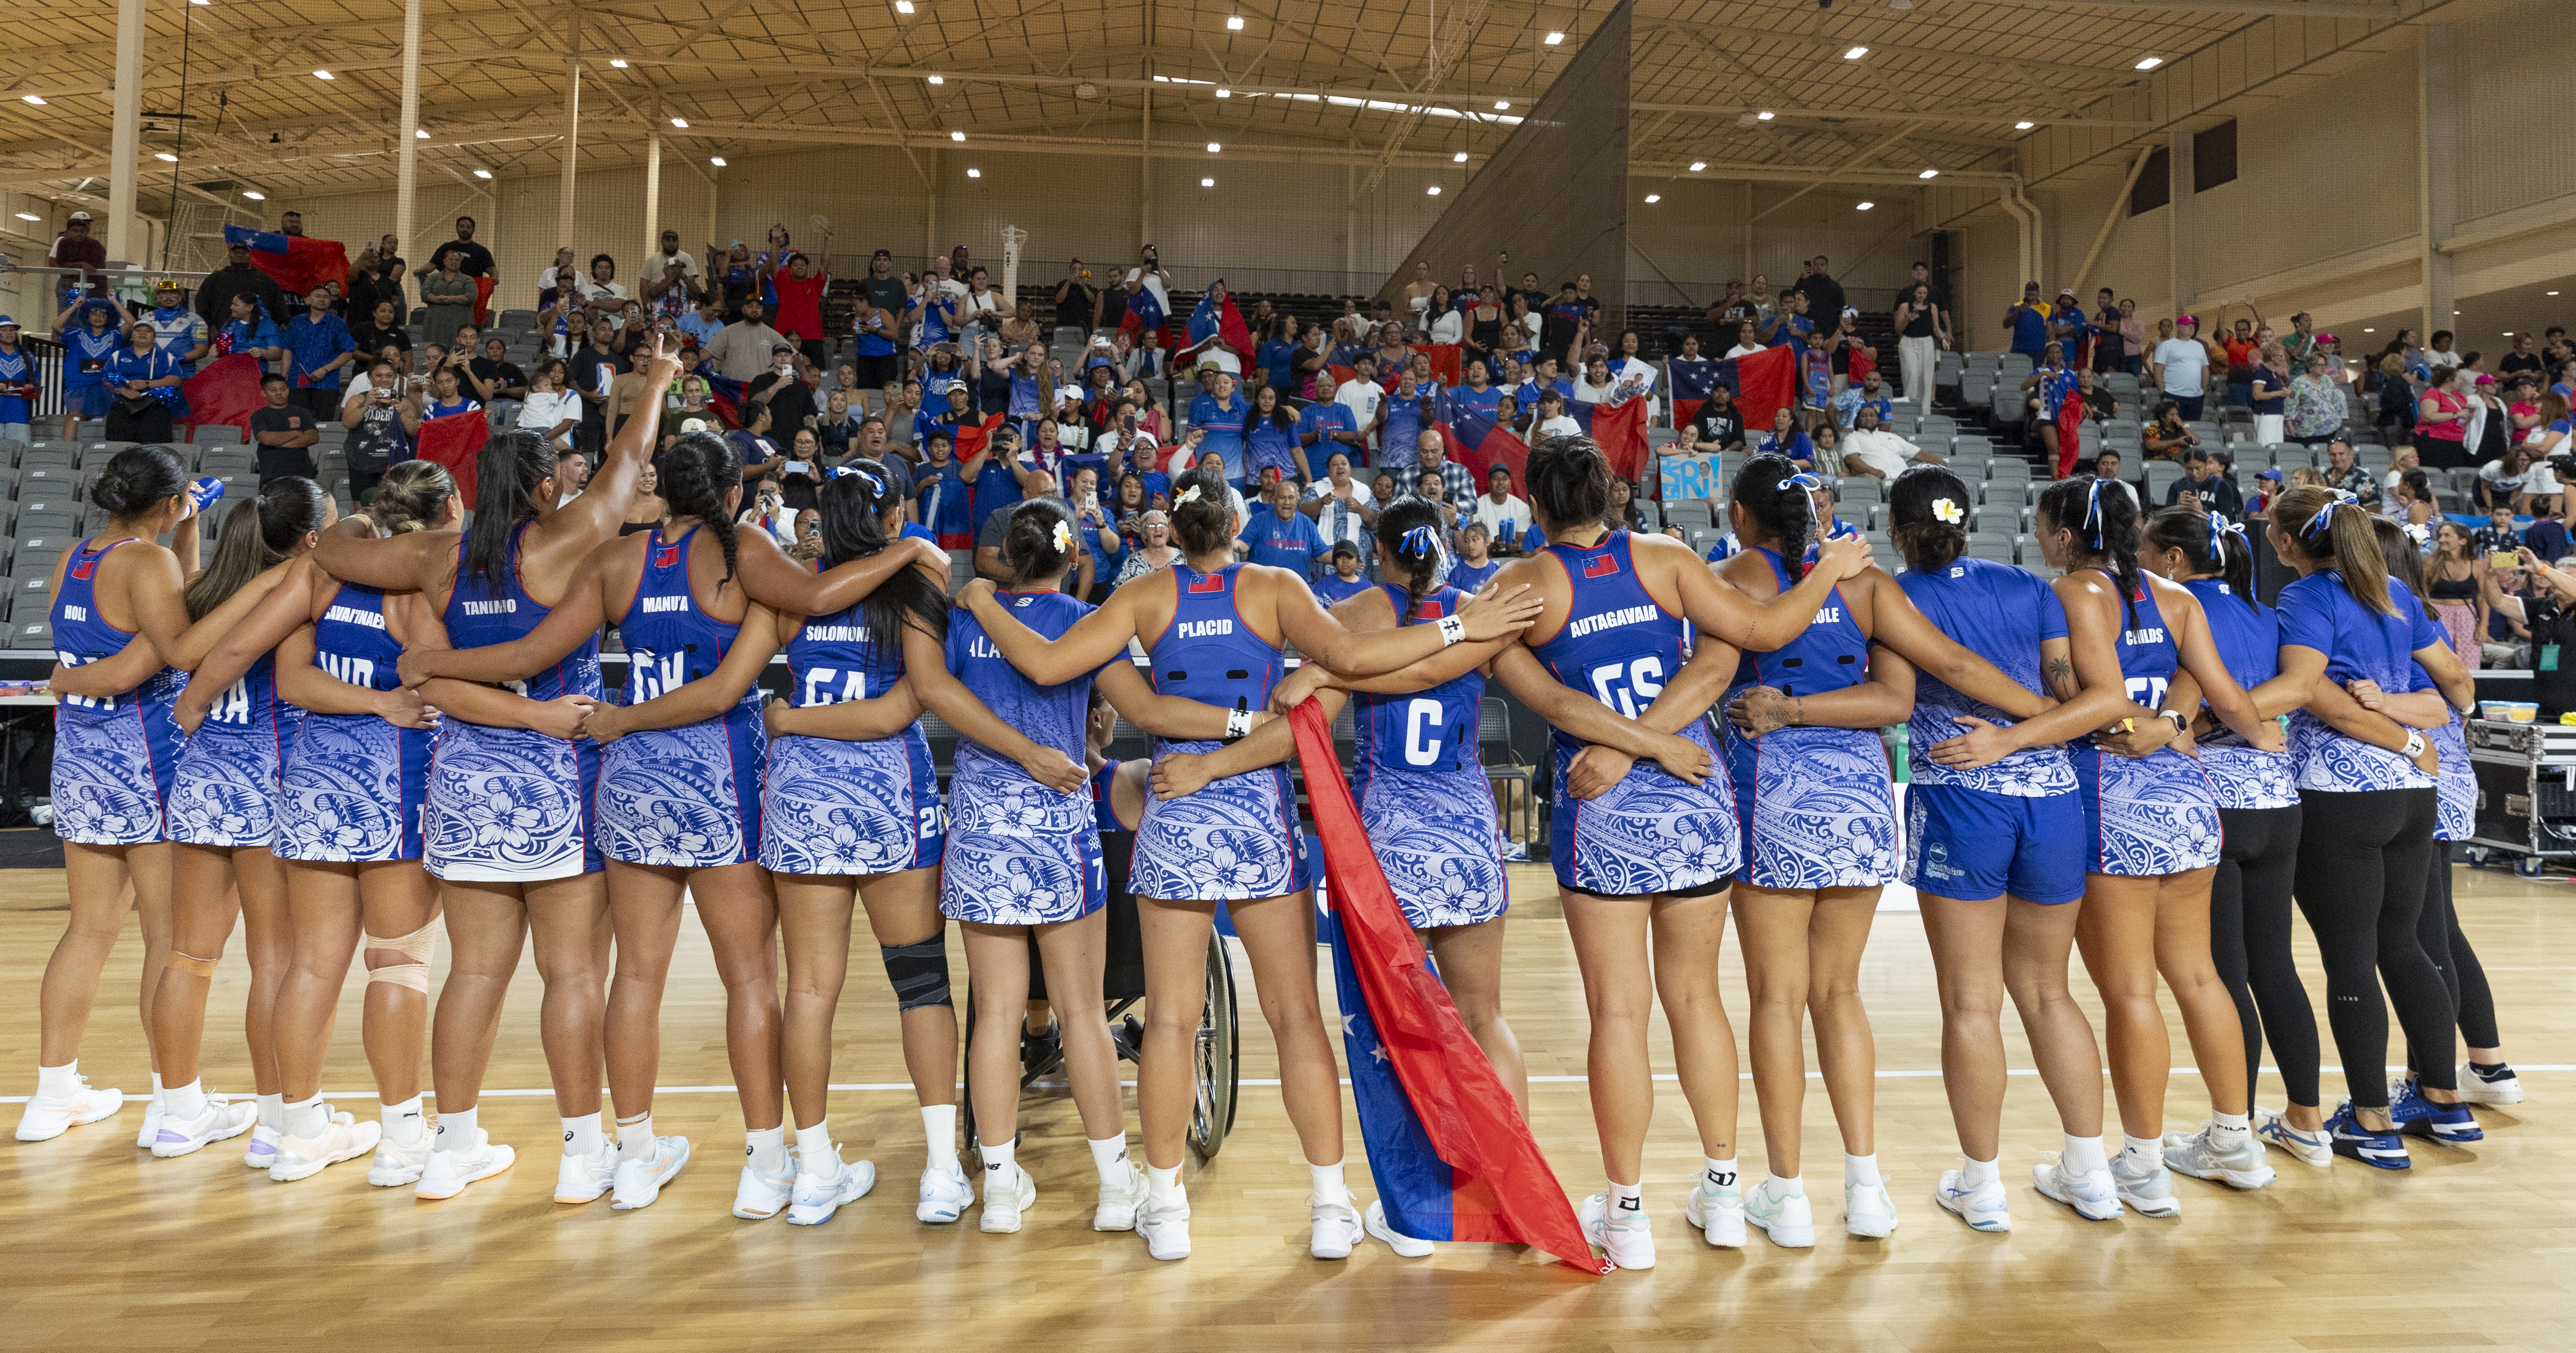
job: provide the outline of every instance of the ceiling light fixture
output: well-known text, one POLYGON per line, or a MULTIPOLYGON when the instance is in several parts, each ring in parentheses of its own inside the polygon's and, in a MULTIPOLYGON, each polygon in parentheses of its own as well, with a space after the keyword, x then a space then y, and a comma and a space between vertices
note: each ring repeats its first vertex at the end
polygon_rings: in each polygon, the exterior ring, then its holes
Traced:
POLYGON ((937 74, 932 74, 926 77, 926 83, 930 85, 937 86, 944 84, 944 77, 937 74))
POLYGON ((1230 89, 1220 87, 1214 91, 1215 97, 1221 99, 1226 99, 1230 98, 1230 89))
POLYGON ((166 152, 156 152, 155 158, 163 162, 176 164, 179 156, 166 152))
POLYGON ((672 127, 679 129, 686 129, 689 125, 685 118, 675 116, 670 119, 672 127))
POLYGON ((1650 193, 1644 197, 1645 203, 1650 204, 1659 203, 1661 199, 1659 194, 1654 194, 1650 193))
POLYGON ((492 172, 487 169, 482 168, 478 168, 472 171, 474 176, 478 179, 485 180, 489 180, 493 178, 492 172))
POLYGON ((2502 331, 2502 336, 2506 337, 2510 337, 2514 336, 2514 331, 2502 331))
POLYGON ((1940 171, 1935 168, 1927 168, 1919 172, 1918 179, 1929 180, 1937 177, 1940 171))
POLYGON ((1774 120, 1776 114, 1769 110, 1760 110, 1755 115, 1757 121, 1767 121, 1774 120))
POLYGON ((1562 43, 1565 37, 1564 33, 1560 31, 1551 31, 1545 34, 1542 42, 1546 45, 1558 45, 1562 43))
POLYGON ((1453 162, 1463 164, 1468 162, 1469 156, 1467 152, 1459 151, 1453 157, 1453 162))
POLYGON ((971 179, 980 179, 981 175, 980 169, 971 167, 966 170, 966 176, 971 179))
POLYGON ((1434 184, 1427 187, 1427 194, 1433 196, 1441 195, 1442 189, 1440 185, 1434 184))
POLYGON ((430 132, 424 128, 416 128, 415 133, 416 139, 426 140, 431 138, 430 132))
POLYGON ((18 219, 33 222, 41 221, 41 217, 35 214, 24 212, 15 213, 18 219))
POLYGON ((1246 25, 1244 19, 1239 16, 1229 16, 1226 22, 1226 26, 1229 31, 1242 31, 1246 25))
POLYGON ((1497 101, 1494 105, 1495 111, 1508 111, 1511 105, 1508 101, 1497 101))
POLYGON ((1215 180, 1211 177, 1203 177, 1200 182, 1203 188, 1211 188, 1215 186, 1215 180))
POLYGON ((1855 45, 1843 52, 1843 60, 1857 60, 1866 56, 1869 50, 1865 45, 1855 45))
POLYGON ((915 13, 915 6, 912 0, 894 0, 894 9, 897 14, 908 16, 915 13))
POLYGON ((2145 71, 2154 69, 2162 64, 2163 58, 2156 56, 2147 56, 2135 63, 2135 69, 2145 71))
POLYGON ((2015 122, 2014 127, 2015 130, 2025 131, 2033 129, 2036 125, 2034 121, 2027 120, 2015 122))
POLYGON ((1220 142, 1212 142, 1207 143, 1206 149, 1208 153, 1213 154, 1219 153, 1223 150, 1220 142))
POLYGON ((255 190, 245 190, 242 194, 246 199, 256 201, 265 201, 267 196, 263 193, 255 190))
POLYGON ((1856 203, 1856 210, 1863 211, 1868 211, 1874 209, 1874 201, 1864 200, 1856 203))
POLYGON ((2365 327, 2360 331, 2366 334, 2371 333, 2376 333, 2374 328, 2365 327))
POLYGON ((2559 293, 2552 291, 2554 292, 2548 293, 2553 296, 2557 295, 2559 293))
POLYGON ((32 105, 43 106, 48 102, 42 97, 32 94, 22 96, 22 101, 32 105))
POLYGON ((612 58, 608 64, 615 69, 628 69, 628 62, 620 58, 612 58))
POLYGON ((325 69, 317 69, 312 73, 318 78, 327 81, 331 80, 335 78, 329 70, 325 69))
POLYGON ((966 134, 961 130, 952 130, 950 137, 953 142, 964 142, 966 139, 966 134))
POLYGON ((1694 173, 1703 171, 1706 167, 1706 161, 1693 161, 1689 166, 1689 170, 1694 173))
POLYGON ((726 167, 727 163, 726 159, 721 156, 715 156, 710 158, 710 164, 715 167, 726 167))

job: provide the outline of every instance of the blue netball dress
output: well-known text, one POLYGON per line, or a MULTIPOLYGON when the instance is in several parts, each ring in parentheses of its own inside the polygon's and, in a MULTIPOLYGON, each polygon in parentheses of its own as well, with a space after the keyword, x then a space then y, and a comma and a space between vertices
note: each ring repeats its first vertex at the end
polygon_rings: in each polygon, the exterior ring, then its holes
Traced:
MULTIPOLYGON (((62 696, 57 706, 52 788, 55 833, 67 842, 106 846, 138 845, 170 840, 165 812, 184 740, 173 715, 174 703, 187 684, 186 674, 164 666, 133 691, 105 697, 62 696)), ((51 622, 58 663, 70 668, 120 653, 135 636, 110 624, 98 615, 94 595, 96 570, 107 553, 138 538, 127 537, 101 544, 84 539, 68 559, 52 609, 51 622)))
MULTIPOLYGON (((2162 876, 2216 865, 2220 855, 2221 829, 2214 792, 2196 760, 2168 746, 2142 759, 2103 755, 2087 736, 2070 747, 2087 819, 2086 872, 2118 876, 2162 876)), ((2148 586, 2131 595, 2117 647, 2128 698, 2152 711, 2160 705, 2178 662, 2178 651, 2148 586)))
MULTIPOLYGON (((562 740, 528 729, 483 726, 452 718, 444 721, 437 740, 428 799, 426 868, 441 880, 530 883, 571 877, 604 868, 592 828, 601 749, 586 739, 562 740)), ((551 610, 528 595, 519 574, 526 523, 511 538, 506 579, 497 587, 465 573, 460 540, 459 567, 444 619, 450 643, 459 650, 516 641, 536 628, 551 610)), ((596 636, 555 665, 504 687, 533 701, 547 702, 568 694, 603 698, 596 636)))
MULTIPOLYGON (((808 875, 879 875, 937 865, 942 859, 944 821, 934 763, 918 721, 896 736, 862 742, 792 735, 770 742, 762 799, 760 864, 775 873, 808 875)), ((861 604, 829 615, 808 616, 786 646, 790 681, 788 699, 798 707, 880 698, 905 675, 902 634, 873 635, 861 604)))
MULTIPOLYGON (((1576 800, 1566 789, 1568 767, 1585 744, 1555 729, 1554 795, 1560 807, 1551 821, 1551 859, 1561 886, 1603 897, 1717 892, 1742 862, 1729 777, 1713 774, 1697 787, 1684 783, 1650 761, 1639 761, 1617 785, 1591 801, 1576 800)), ((1635 574, 1628 531, 1614 531, 1589 548, 1556 543, 1545 548, 1566 573, 1574 603, 1557 634, 1530 649, 1560 683, 1596 698, 1625 717, 1640 717, 1683 663, 1685 621, 1656 602, 1635 574)), ((1679 734, 1715 751, 1703 718, 1694 720, 1679 734)))
MULTIPOLYGON (((2416 690, 2417 670, 2412 652, 2448 640, 2401 581, 2388 579, 2388 594, 2398 614, 2390 616, 2364 606, 2347 591, 2339 570, 2322 570, 2286 585, 2279 595, 2277 613, 2282 647, 2306 647, 2327 655, 2325 678, 2339 685, 2366 677, 2391 693, 2416 690)), ((2438 778, 2422 771, 2400 752, 2349 738, 2302 709, 2289 714, 2290 754, 2299 789, 2326 792, 2363 792, 2436 787, 2438 778)))
MULTIPOLYGON (((1474 924, 1501 916, 1508 904, 1496 805, 1477 742, 1485 678, 1472 671, 1430 689, 1408 695, 1354 694, 1353 703, 1357 744, 1353 787, 1369 842, 1408 922, 1414 929, 1474 924)), ((1467 597, 1456 589, 1444 586, 1420 598, 1406 623, 1430 623, 1456 613, 1467 597)), ((1402 586, 1381 586, 1397 615, 1404 617, 1409 595, 1402 586)))
MULTIPOLYGON (((1106 905, 1105 866, 1089 787, 1064 794, 1034 780, 1018 762, 968 738, 957 743, 939 909, 949 919, 995 925, 1042 925, 1077 919, 1106 905)), ((1052 686, 1039 686, 1011 667, 970 612, 953 614, 946 642, 947 667, 992 713, 1042 746, 1051 747, 1081 763, 1092 676, 1052 686)), ((1058 591, 998 592, 995 599, 1031 630, 1052 641, 1094 608, 1058 591)))
MULTIPOLYGON (((2279 624, 2276 613, 2254 600, 2234 593, 2230 584, 2221 579, 2199 579, 2184 584, 2201 600, 2220 657, 2239 686, 2250 692, 2278 673, 2279 624)), ((2296 806, 2300 798, 2289 752, 2270 752, 2252 746, 2223 724, 2199 742, 2200 759, 2221 810, 2273 809, 2296 806)))
MULTIPOLYGON (((1309 878, 1288 769, 1284 763, 1213 781, 1188 796, 1166 800, 1149 790, 1133 850, 1130 895, 1157 900, 1250 900, 1286 895, 1307 887, 1309 878)), ((1171 567, 1177 603, 1169 627, 1146 644, 1156 690, 1226 709, 1262 710, 1282 670, 1281 654, 1240 619, 1236 603, 1241 564, 1202 574, 1178 560, 1171 567)), ((1213 752, 1219 741, 1157 741, 1153 755, 1213 752)))
POLYGON ((303 711, 277 697, 273 655, 262 655, 246 674, 214 701, 196 733, 188 741, 174 776, 168 810, 173 841, 209 847, 270 848, 276 843, 275 806, 281 793, 284 756, 293 742, 303 711))
POLYGON ((1114 798, 1114 783, 1118 769, 1123 763, 1117 760, 1108 760, 1090 776, 1088 790, 1092 801, 1095 830, 1101 833, 1121 831, 1128 829, 1117 813, 1114 798))
MULTIPOLYGON (((434 736, 430 730, 402 728, 374 715, 307 712, 301 716, 281 780, 274 853, 279 859, 328 863, 360 863, 423 858, 427 800, 434 736)), ((315 665, 341 682, 369 690, 390 691, 401 686, 397 665, 403 648, 387 631, 383 590, 344 583, 314 625, 315 665)))
MULTIPOLYGON (((1724 729, 1744 858, 1734 877, 1756 887, 1781 890, 1883 886, 1897 875, 1897 846, 1892 779, 1877 729, 1790 726, 1749 738, 1728 723, 1724 729)), ((1769 686, 1792 696, 1815 695, 1859 685, 1865 680, 1869 644, 1837 587, 1798 638, 1772 653, 1745 652, 1728 697, 1753 686, 1769 686)), ((1794 586, 1777 551, 1758 549, 1783 592, 1794 586)))
MULTIPOLYGON (((602 748, 597 803, 600 848, 608 859, 649 866, 704 868, 751 862, 760 844, 761 770, 767 742, 756 683, 723 715, 682 726, 644 730, 624 735, 602 748)), ((741 624, 718 621, 701 610, 691 590, 688 563, 697 526, 672 543, 650 538, 635 595, 617 623, 630 660, 624 703, 641 704, 713 675, 737 637, 741 624)))
MULTIPOLYGON (((1931 758, 1931 747, 1970 731, 1959 720, 1968 716, 2003 726, 2015 721, 2000 710, 1957 691, 1930 674, 1918 674, 1909 731, 1910 747, 1903 880, 1934 896, 1979 902, 2007 895, 2050 906, 2080 899, 2084 890, 2083 861, 2068 845, 2085 829, 2071 761, 2058 743, 2023 749, 1984 767, 1947 767, 1931 758)), ((2041 644, 2068 636, 2063 608, 2048 582, 2029 571, 1990 561, 1962 558, 1936 570, 1906 570, 1897 582, 1932 624, 2035 694, 2046 694, 2041 674, 2041 644)))

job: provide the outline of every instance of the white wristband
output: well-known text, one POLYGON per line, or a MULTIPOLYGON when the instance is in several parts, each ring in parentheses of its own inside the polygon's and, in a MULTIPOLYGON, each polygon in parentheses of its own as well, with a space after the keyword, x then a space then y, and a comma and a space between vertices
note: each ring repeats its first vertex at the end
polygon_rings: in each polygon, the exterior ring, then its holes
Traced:
POLYGON ((2426 740, 2420 730, 2409 729, 2408 739, 2404 749, 2404 755, 2411 759, 2421 754, 2426 745, 2426 740))
POLYGON ((1440 632, 1443 648, 1463 641, 1466 637, 1466 627, 1463 619, 1455 615, 1441 617, 1437 622, 1437 627, 1440 632))
POLYGON ((1235 709, 1228 712, 1225 737, 1229 739, 1238 739, 1248 735, 1252 730, 1251 713, 1244 709, 1235 709))

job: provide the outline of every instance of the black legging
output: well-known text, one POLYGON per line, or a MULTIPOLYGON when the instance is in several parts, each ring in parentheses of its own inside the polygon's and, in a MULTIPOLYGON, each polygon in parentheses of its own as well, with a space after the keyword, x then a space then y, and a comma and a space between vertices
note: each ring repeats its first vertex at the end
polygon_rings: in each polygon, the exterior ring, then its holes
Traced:
POLYGON ((2448 990, 2417 934, 2438 810, 2434 788, 2357 792, 2302 791, 2304 816, 2333 828, 2303 833, 2293 894, 2319 945, 2328 983, 2329 1021, 2355 1108, 2385 1109, 2389 1009, 2392 1002, 2412 1048, 2423 1054, 2418 1066, 2425 1087, 2447 1091, 2456 1089, 2454 1018, 2448 990))
POLYGON ((2319 1105, 2318 1070, 2321 1054, 2315 1017, 2291 952, 2293 883, 2299 860, 2303 809, 2294 805, 2270 809, 2222 809, 2223 849, 2212 883, 2210 926, 2215 966, 2235 1001, 2244 1033, 2249 1104, 2260 1073, 2262 1045, 2268 1035, 2290 1104, 2319 1105))
MULTIPOLYGON (((2420 944, 2439 970, 2449 994, 2463 1042, 2474 1049, 2500 1046, 2492 993, 2478 959, 2460 927, 2452 895, 2453 869, 2447 842, 2436 842, 2427 883, 2425 903, 2417 928, 2420 944)), ((2410 1038, 2410 1060, 2420 1068, 2421 1062, 2410 1038)))

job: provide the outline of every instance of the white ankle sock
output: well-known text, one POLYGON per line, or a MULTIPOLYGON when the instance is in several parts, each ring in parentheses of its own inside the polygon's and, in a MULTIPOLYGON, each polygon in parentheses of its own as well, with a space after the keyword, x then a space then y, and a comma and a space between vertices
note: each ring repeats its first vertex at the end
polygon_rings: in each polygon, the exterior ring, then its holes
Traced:
POLYGON ((746 1139, 748 1161, 752 1168, 760 1173, 773 1176, 782 1173, 786 1167, 786 1129, 783 1123, 768 1129, 747 1130, 746 1139))
POLYGON ((590 1114, 560 1119, 564 1154, 568 1156, 594 1156, 605 1144, 601 1114, 595 1111, 590 1114))
POLYGON ((1339 1161, 1327 1165, 1309 1163, 1313 1200, 1320 1203, 1334 1203, 1348 1206, 1351 1202, 1351 1195, 1345 1178, 1344 1163, 1339 1161))
POLYGON ((284 1104, 284 1125, 281 1130, 284 1136, 310 1138, 318 1136, 328 1124, 327 1107, 323 1096, 316 1094, 305 1102, 284 1104))
POLYGON ((920 1111, 926 1134, 929 1166, 953 1172, 962 1172, 956 1139, 957 1105, 931 1105, 922 1107, 920 1111))
POLYGON ((149 1104, 153 1110, 164 1110, 166 1102, 166 1091, 161 1075, 155 1072, 151 1077, 151 1088, 149 1104))
POLYGON ((206 1101, 201 1079, 166 1090, 164 1101, 165 1113, 190 1122, 203 1113, 206 1101))
POLYGON ((1098 1176, 1103 1185, 1126 1185, 1128 1155, 1126 1141, 1122 1131, 1119 1135, 1100 1139, 1089 1139, 1088 1143, 1098 1176))
POLYGON ((1782 1199, 1804 1196, 1803 1176, 1784 1176, 1771 1175, 1762 1187, 1769 1191, 1772 1197, 1782 1199))
POLYGON ((74 1060, 59 1067, 39 1067, 38 1095, 55 1100, 67 1100, 79 1093, 78 1062, 74 1060))
MULTIPOLYGON (((256 1097, 258 1109, 257 1124, 276 1131, 281 1129, 283 1120, 283 1094, 263 1094, 256 1097)), ((417 1106, 420 1098, 415 1096, 411 1104, 417 1106)))
POLYGON ((982 1159, 986 1193, 988 1197, 995 1184, 1013 1179, 1016 1144, 1010 1141, 996 1145, 984 1145, 979 1148, 982 1159))
POLYGON ((795 1148, 798 1154, 800 1172, 821 1173, 829 1168, 828 1163, 835 1155, 827 1119, 811 1127, 795 1128, 795 1148))
POLYGON ((380 1120, 384 1142, 412 1149, 419 1149, 426 1141, 426 1121, 423 1111, 423 1097, 417 1094, 406 1101, 388 1104, 380 1103, 380 1120))
POLYGON ((2123 1160, 2132 1175, 2150 1173, 2163 1164, 2161 1137, 2144 1138, 2128 1135, 2124 1132, 2123 1160))
POLYGON ((2088 1137, 2063 1135, 2062 1168, 2071 1173, 2090 1174, 2107 1168, 2108 1164, 2103 1138, 2100 1134, 2088 1137))
POLYGON ((1643 1225, 1642 1182, 1624 1184, 1616 1181, 1604 1179, 1607 1186, 1607 1221, 1612 1224, 1625 1225, 1633 1221, 1643 1225))
POLYGON ((1703 1191, 1714 1192, 1739 1188, 1740 1177, 1737 1160, 1731 1157, 1723 1160, 1703 1157, 1703 1172, 1698 1184, 1703 1191))
POLYGON ((1875 1153, 1864 1156, 1845 1154, 1845 1180, 1847 1187, 1854 1186, 1869 1187, 1880 1183, 1875 1153))
POLYGON ((621 1118, 616 1125, 616 1137, 619 1161, 649 1159, 654 1149, 654 1136, 649 1112, 630 1122, 621 1118))
POLYGON ((478 1108, 452 1111, 441 1110, 436 1120, 433 1150, 443 1152, 469 1152, 475 1149, 478 1139, 478 1108))
POLYGON ((1962 1154, 1960 1187, 1964 1190, 1974 1190, 1999 1182, 1999 1158, 1987 1161, 1978 1161, 1962 1154))
POLYGON ((2211 1139, 2212 1145, 2220 1149, 2232 1151, 2242 1149, 2250 1140, 2250 1115, 2213 1113, 2211 1139))
POLYGON ((1148 1206, 1157 1208, 1186 1204, 1186 1195, 1179 1177, 1179 1167, 1154 1167, 1149 1164, 1146 1168, 1148 1183, 1148 1206))

